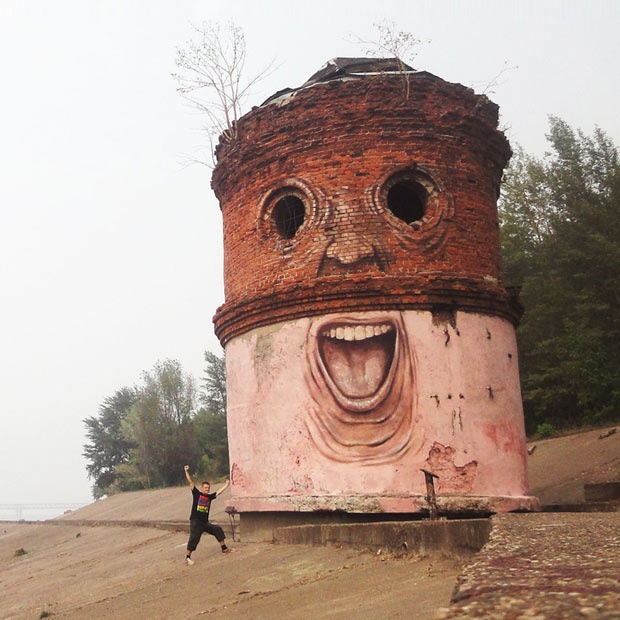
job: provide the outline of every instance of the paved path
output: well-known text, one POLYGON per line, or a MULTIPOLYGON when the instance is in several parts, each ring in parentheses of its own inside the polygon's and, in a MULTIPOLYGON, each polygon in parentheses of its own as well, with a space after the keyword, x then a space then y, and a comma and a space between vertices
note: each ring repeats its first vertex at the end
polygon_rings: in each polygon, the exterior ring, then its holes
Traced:
POLYGON ((459 576, 451 608, 443 609, 437 616, 438 620, 447 620, 483 618, 487 620, 550 620, 579 619, 620 620, 620 513, 560 513, 512 514, 495 516, 489 542, 459 576))

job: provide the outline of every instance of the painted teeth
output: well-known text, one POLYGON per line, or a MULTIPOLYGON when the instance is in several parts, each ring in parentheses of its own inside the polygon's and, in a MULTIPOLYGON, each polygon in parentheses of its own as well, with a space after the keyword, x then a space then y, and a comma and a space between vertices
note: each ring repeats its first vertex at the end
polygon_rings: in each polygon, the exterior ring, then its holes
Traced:
POLYGON ((393 329, 392 325, 388 324, 380 325, 350 325, 333 327, 322 332, 323 337, 339 340, 352 341, 360 341, 387 333, 393 329))

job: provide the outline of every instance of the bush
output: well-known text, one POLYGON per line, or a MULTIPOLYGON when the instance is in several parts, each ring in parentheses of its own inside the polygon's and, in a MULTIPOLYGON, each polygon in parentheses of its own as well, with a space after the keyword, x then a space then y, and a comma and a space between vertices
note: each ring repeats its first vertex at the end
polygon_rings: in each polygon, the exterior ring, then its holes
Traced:
POLYGON ((539 439, 546 439, 552 437, 556 434, 556 430, 551 423, 543 423, 538 425, 536 432, 539 439))

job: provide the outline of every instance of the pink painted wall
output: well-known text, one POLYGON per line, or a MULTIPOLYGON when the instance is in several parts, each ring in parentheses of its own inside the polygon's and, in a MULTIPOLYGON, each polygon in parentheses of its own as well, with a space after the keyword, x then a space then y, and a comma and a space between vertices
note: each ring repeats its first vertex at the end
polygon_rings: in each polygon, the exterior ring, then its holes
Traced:
POLYGON ((498 511, 532 507, 533 498, 527 498, 526 453, 514 326, 502 318, 462 312, 439 317, 427 311, 391 311, 329 315, 286 322, 255 329, 230 341, 226 347, 228 382, 228 419, 232 476, 232 506, 240 511, 341 509, 351 512, 413 512, 426 506, 423 467, 439 476, 435 483, 439 506, 498 511))

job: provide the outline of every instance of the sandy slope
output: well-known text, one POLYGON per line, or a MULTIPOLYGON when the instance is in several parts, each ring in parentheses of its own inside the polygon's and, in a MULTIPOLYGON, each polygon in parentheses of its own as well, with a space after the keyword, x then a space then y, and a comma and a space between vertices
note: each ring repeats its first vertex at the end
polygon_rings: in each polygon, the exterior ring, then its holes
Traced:
MULTIPOLYGON (((212 538, 205 538, 195 554, 196 566, 186 567, 183 562, 186 533, 143 527, 86 526, 82 520, 107 521, 187 521, 190 499, 187 487, 123 494, 94 503, 53 523, 31 524, 0 523, 0 619, 5 620, 35 620, 45 611, 53 618, 72 619, 90 618, 122 620, 144 616, 154 620, 180 620, 207 615, 234 619, 303 618, 365 619, 432 618, 436 610, 448 604, 459 568, 456 560, 410 556, 376 555, 351 549, 237 543, 233 554, 223 555, 212 538), (25 555, 14 555, 17 549, 25 549, 25 555)), ((620 432, 600 440, 606 429, 536 443, 536 449, 529 458, 531 489, 548 503, 568 503, 579 500, 583 482, 620 481, 620 432)), ((214 503, 212 518, 226 525, 225 495, 214 503)))
POLYGON ((431 618, 437 608, 448 604, 458 570, 454 561, 442 559, 399 558, 340 548, 315 548, 285 545, 257 544, 236 545, 233 553, 223 555, 214 540, 204 540, 195 554, 196 564, 188 568, 183 563, 183 549, 187 536, 182 533, 135 527, 89 527, 45 524, 37 525, 9 524, 3 528, 0 538, 0 565, 1 617, 5 620, 38 618, 46 610, 53 618, 74 619, 90 618, 122 620, 143 617, 154 619, 180 620, 208 614, 220 618, 288 618, 295 619, 320 618, 431 618), (13 558, 14 549, 27 549, 27 555, 13 558))
POLYGON ((592 431, 534 442, 529 445, 530 452, 535 445, 534 452, 528 457, 530 485, 532 494, 540 498, 542 504, 565 504, 580 503, 584 502, 583 483, 620 482, 620 428, 611 435, 607 435, 617 427, 611 427, 592 431))

